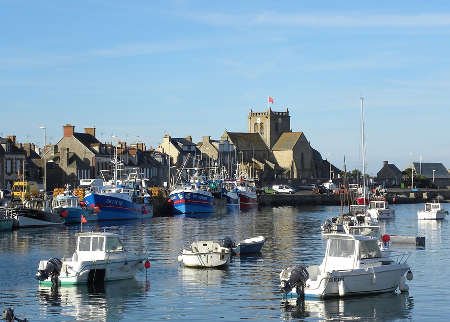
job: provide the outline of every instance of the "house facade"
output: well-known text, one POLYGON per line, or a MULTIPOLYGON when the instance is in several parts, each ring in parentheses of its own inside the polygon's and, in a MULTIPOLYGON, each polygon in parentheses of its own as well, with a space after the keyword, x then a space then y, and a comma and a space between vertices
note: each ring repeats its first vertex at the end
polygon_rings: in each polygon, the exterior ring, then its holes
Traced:
POLYGON ((400 186, 402 179, 402 173, 396 165, 392 164, 391 164, 387 161, 383 161, 383 167, 377 172, 376 181, 378 184, 388 188, 389 187, 396 187, 400 186))

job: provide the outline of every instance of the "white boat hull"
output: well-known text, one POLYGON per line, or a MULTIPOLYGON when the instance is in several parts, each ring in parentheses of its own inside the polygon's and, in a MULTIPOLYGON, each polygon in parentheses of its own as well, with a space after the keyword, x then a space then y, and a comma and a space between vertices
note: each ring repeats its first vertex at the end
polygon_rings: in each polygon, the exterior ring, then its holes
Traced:
MULTIPOLYGON (((86 262, 81 262, 63 261, 62 267, 59 277, 59 283, 62 285, 83 284, 87 284, 91 282, 103 282, 128 279, 133 278, 138 270, 144 268, 143 259, 139 258, 136 258, 125 261, 121 260, 102 260, 86 262)), ((51 285, 53 281, 49 278, 39 282, 44 285, 51 285)), ((39 262, 39 269, 44 269, 47 263, 46 259, 39 262)))
POLYGON ((421 210, 419 211, 418 212, 418 219, 421 220, 441 220, 445 218, 445 216, 449 213, 445 210, 440 210, 434 211, 436 210, 427 211, 421 210))
MULTIPOLYGON (((391 264, 388 270, 385 265, 363 269, 358 269, 346 271, 334 271, 330 274, 326 276, 319 276, 316 281, 307 280, 305 290, 305 297, 316 298, 341 297, 356 295, 363 295, 390 292, 395 291, 399 286, 401 279, 410 268, 407 264, 391 264)), ((296 290, 294 288, 289 297, 293 298, 297 298, 296 290)))
POLYGON ((230 252, 223 252, 201 253, 193 253, 189 251, 184 250, 182 254, 178 257, 178 261, 187 267, 208 268, 217 268, 225 266, 229 264, 230 258, 230 252))

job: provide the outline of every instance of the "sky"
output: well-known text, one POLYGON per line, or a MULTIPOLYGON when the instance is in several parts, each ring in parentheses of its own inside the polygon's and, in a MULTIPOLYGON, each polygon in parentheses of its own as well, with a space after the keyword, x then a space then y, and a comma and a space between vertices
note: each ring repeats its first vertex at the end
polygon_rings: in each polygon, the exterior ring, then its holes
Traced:
POLYGON ((195 142, 208 135, 217 140, 225 131, 246 132, 248 111, 266 111, 268 95, 274 98, 273 111, 290 111, 292 131, 303 131, 312 146, 339 168, 343 168, 345 156, 347 169, 362 169, 361 153, 360 96, 364 98, 367 173, 374 175, 386 160, 403 170, 414 161, 441 162, 450 169, 450 134, 447 126, 450 114, 450 2, 446 1, 172 1, 34 1, 0 0, 0 136, 16 135, 18 141, 44 144, 44 127, 48 143, 57 143, 62 136, 62 125, 69 123, 75 125, 75 131, 82 132, 84 127, 96 127, 99 141, 112 142, 114 136, 131 143, 139 141, 155 148, 167 132, 173 137, 192 136, 195 142))

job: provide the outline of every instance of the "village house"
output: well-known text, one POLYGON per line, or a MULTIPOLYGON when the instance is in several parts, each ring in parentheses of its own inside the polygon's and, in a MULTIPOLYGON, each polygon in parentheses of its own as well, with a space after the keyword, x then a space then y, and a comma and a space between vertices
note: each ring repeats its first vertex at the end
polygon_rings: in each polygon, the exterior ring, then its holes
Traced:
POLYGON ((377 174, 376 179, 377 184, 381 185, 387 188, 390 187, 396 187, 400 186, 402 179, 402 173, 396 165, 392 164, 391 164, 387 161, 383 161, 383 167, 379 170, 377 174))

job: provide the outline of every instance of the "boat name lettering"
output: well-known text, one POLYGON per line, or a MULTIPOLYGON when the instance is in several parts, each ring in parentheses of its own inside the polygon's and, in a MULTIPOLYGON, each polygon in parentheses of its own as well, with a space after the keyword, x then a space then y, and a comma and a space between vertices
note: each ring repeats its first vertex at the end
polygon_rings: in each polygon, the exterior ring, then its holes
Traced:
POLYGON ((335 283, 342 281, 344 281, 344 278, 342 277, 330 277, 329 281, 332 282, 337 282, 335 283))

